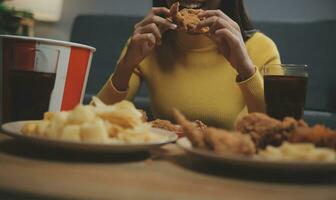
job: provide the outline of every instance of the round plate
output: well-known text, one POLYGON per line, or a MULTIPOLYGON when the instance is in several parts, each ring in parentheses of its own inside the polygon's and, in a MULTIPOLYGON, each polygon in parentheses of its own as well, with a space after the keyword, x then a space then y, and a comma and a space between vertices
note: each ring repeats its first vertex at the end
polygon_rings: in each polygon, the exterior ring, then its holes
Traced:
POLYGON ((206 159, 225 164, 252 168, 267 169, 293 170, 305 171, 318 170, 326 170, 330 171, 331 170, 336 171, 336 161, 283 161, 279 160, 275 161, 262 159, 256 156, 248 157, 250 156, 236 155, 230 154, 224 155, 220 155, 208 150, 197 149, 192 147, 191 143, 185 136, 176 141, 177 145, 189 153, 203 159, 206 159))
POLYGON ((2 129, 4 133, 10 136, 21 140, 27 142, 35 144, 64 149, 71 150, 83 151, 98 152, 121 153, 129 153, 133 152, 146 151, 152 148, 159 147, 159 146, 173 142, 177 140, 177 136, 175 133, 160 129, 155 128, 151 128, 151 132, 160 135, 167 136, 167 140, 165 141, 149 143, 139 144, 119 144, 99 143, 77 142, 60 140, 54 139, 44 138, 32 136, 27 136, 22 134, 21 129, 24 124, 28 122, 34 122, 32 121, 19 121, 15 122, 10 122, 2 125, 2 129))

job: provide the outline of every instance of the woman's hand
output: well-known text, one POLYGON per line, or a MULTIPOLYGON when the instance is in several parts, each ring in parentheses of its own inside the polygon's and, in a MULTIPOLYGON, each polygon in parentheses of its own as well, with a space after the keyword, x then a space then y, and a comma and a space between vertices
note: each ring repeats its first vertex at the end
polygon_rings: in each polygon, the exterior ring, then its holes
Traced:
POLYGON ((115 87, 119 90, 126 90, 132 73, 135 67, 153 50, 156 45, 160 45, 163 33, 170 29, 176 29, 177 26, 161 16, 170 17, 170 10, 164 7, 153 7, 145 18, 134 26, 134 31, 127 49, 125 56, 120 60, 112 78, 112 81, 115 87))
POLYGON ((131 68, 137 65, 153 50, 156 45, 161 45, 162 33, 166 32, 169 29, 176 29, 177 26, 161 16, 170 17, 170 10, 164 7, 155 7, 151 9, 151 10, 145 18, 134 26, 134 32, 129 44, 127 52, 124 58, 124 62, 129 64, 131 68))
POLYGON ((247 52, 244 40, 243 39, 239 25, 220 10, 207 10, 199 14, 199 17, 205 17, 206 19, 202 21, 199 25, 199 27, 210 27, 209 34, 210 32, 210 37, 218 46, 219 51, 226 57, 231 64, 237 71, 239 80, 245 80, 252 76, 255 72, 255 68, 247 52))

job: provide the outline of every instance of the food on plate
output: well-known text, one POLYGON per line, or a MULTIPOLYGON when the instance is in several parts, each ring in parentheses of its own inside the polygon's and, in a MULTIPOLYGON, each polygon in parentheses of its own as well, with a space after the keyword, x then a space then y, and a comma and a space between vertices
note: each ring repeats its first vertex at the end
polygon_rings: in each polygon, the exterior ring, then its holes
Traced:
POLYGON ((268 160, 278 160, 299 161, 334 161, 336 157, 335 151, 331 149, 325 148, 319 148, 314 146, 314 144, 310 143, 303 143, 293 144, 286 142, 284 142, 281 146, 277 147, 269 146, 267 146, 265 150, 263 150, 259 151, 258 155, 262 158, 268 160))
POLYGON ((31 122, 26 123, 22 128, 21 132, 25 135, 72 141, 76 141, 100 143, 127 143, 129 144, 159 142, 167 140, 165 136, 152 133, 150 124, 143 122, 143 114, 130 102, 126 101, 122 101, 113 105, 106 105, 94 96, 92 105, 79 105, 70 111, 56 112, 46 112, 44 116, 44 120, 31 122))
POLYGON ((258 113, 253 113, 247 115, 238 121, 236 125, 236 131, 238 131, 251 136, 255 144, 259 148, 258 153, 262 158, 286 160, 335 160, 335 155, 331 153, 335 153, 334 149, 336 149, 336 132, 321 125, 317 125, 310 127, 302 120, 296 120, 293 118, 287 117, 282 121, 270 117, 264 114, 258 113), (323 148, 317 148, 319 147, 325 147, 323 148), (261 150, 265 148, 267 150, 261 150))
MULTIPOLYGON (((180 125, 174 124, 168 120, 157 119, 155 120, 150 122, 153 128, 159 128, 164 129, 169 131, 174 132, 180 137, 183 137, 184 135, 183 129, 180 125)), ((193 122, 193 125, 197 128, 202 132, 204 132, 204 131, 207 127, 204 123, 199 120, 197 120, 193 122)))
POLYGON ((195 120, 193 123, 195 127, 197 127, 203 134, 207 129, 208 128, 207 125, 203 123, 203 122, 199 120, 195 120))
POLYGON ((251 155, 255 154, 256 150, 254 143, 248 135, 245 135, 238 132, 230 132, 220 129, 212 128, 208 128, 204 136, 205 141, 208 146, 212 150, 216 153, 220 154, 224 154, 229 152, 232 153, 244 155, 251 155))
POLYGON ((142 117, 143 118, 141 118, 143 122, 147 122, 148 120, 148 116, 146 112, 146 111, 139 109, 138 109, 140 113, 141 111, 142 117))
POLYGON ((249 134, 252 138, 258 148, 264 148, 268 145, 277 146, 281 145, 285 141, 293 143, 312 143, 319 147, 326 147, 336 149, 336 132, 321 125, 317 125, 310 127, 302 120, 296 120, 290 117, 286 117, 283 121, 278 120, 261 113, 253 113, 245 116, 236 123, 236 130, 245 134, 249 134))
POLYGON ((232 153, 230 154, 251 155, 255 155, 256 150, 255 146, 249 135, 245 135, 237 132, 230 132, 220 129, 213 128, 209 127, 202 131, 196 127, 195 127, 193 123, 187 120, 179 111, 175 109, 174 114, 176 120, 183 128, 185 134, 195 148, 205 149, 213 151, 218 154, 225 154, 232 153))
POLYGON ((192 144, 193 147, 203 149, 207 149, 207 147, 205 143, 204 134, 198 129, 190 122, 183 116, 184 115, 177 110, 175 109, 174 108, 173 112, 175 119, 178 124, 180 124, 183 129, 185 136, 189 139, 192 144))
POLYGON ((336 153, 334 150, 336 146, 336 132, 321 125, 317 125, 313 127, 309 127, 303 120, 298 120, 288 117, 282 121, 274 119, 262 113, 251 113, 238 120, 235 131, 228 131, 210 127, 206 127, 202 130, 198 128, 191 122, 186 119, 179 111, 174 109, 174 116, 176 120, 181 126, 185 135, 189 140, 194 148, 213 151, 215 153, 221 155, 229 153, 239 155, 253 155, 262 159, 271 160, 287 160, 291 161, 296 160, 319 161, 334 161, 336 157, 336 153))
POLYGON ((336 132, 322 125, 316 125, 312 127, 311 128, 303 127, 296 129, 293 134, 289 137, 289 141, 293 143, 312 143, 316 145, 314 146, 321 147, 327 147, 336 150, 336 132))
POLYGON ((200 9, 194 9, 184 8, 180 10, 180 6, 178 1, 171 6, 170 11, 172 17, 172 21, 178 25, 179 30, 181 30, 191 34, 204 34, 209 32, 209 27, 205 27, 199 28, 198 25, 205 18, 202 18, 198 17, 198 13, 199 14, 204 10, 200 9))
POLYGON ((297 129, 303 127, 301 128, 306 128, 309 126, 302 120, 297 121, 293 118, 288 117, 281 121, 270 117, 265 114, 259 113, 251 113, 238 120, 236 124, 236 131, 240 132, 244 134, 247 134, 251 136, 255 144, 259 148, 264 148, 268 145, 277 146, 281 145, 284 141, 288 140, 289 136, 297 129))
POLYGON ((150 122, 152 126, 152 127, 157 128, 165 129, 166 130, 176 133, 179 137, 183 136, 183 130, 181 126, 179 125, 174 124, 168 120, 157 119, 150 122))

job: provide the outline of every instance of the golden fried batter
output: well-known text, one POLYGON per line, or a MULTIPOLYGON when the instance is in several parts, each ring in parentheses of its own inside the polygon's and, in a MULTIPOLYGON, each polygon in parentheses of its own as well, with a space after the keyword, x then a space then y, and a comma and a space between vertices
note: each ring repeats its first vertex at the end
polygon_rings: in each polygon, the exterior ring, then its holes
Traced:
POLYGON ((297 120, 291 117, 286 117, 282 122, 282 129, 284 129, 288 131, 292 131, 297 129, 298 128, 304 127, 308 128, 309 127, 307 123, 305 121, 301 120, 297 120))
POLYGON ((293 134, 289 137, 289 142, 296 143, 312 143, 316 145, 314 146, 321 147, 326 147, 334 149, 336 149, 336 132, 330 129, 329 129, 322 125, 314 125, 316 126, 310 128, 306 127, 301 127, 296 129, 293 134))
POLYGON ((198 120, 197 120, 193 122, 194 126, 198 128, 202 133, 205 133, 207 128, 208 128, 207 125, 205 125, 202 121, 198 120))
POLYGON ((198 128, 193 125, 193 123, 188 121, 178 110, 174 109, 173 112, 176 122, 182 126, 183 127, 183 131, 185 135, 191 142, 193 147, 197 148, 206 149, 207 149, 204 139, 204 134, 198 128))
MULTIPOLYGON (((180 125, 174 124, 171 121, 167 120, 157 119, 150 122, 152 126, 152 127, 157 128, 164 129, 175 133, 179 136, 177 137, 184 137, 185 135, 183 129, 180 125)), ((197 120, 192 123, 196 128, 198 128, 203 134, 207 127, 204 123, 199 120, 197 120)))
POLYGON ((204 10, 200 9, 189 9, 185 8, 181 10, 179 10, 179 2, 175 2, 171 7, 170 11, 172 18, 173 22, 177 24, 179 29, 188 33, 193 34, 204 34, 209 32, 209 27, 197 28, 198 24, 205 18, 199 18, 198 15, 200 13, 204 10))
POLYGON ((156 119, 156 120, 150 122, 152 126, 152 127, 157 128, 159 128, 167 130, 175 133, 180 137, 184 136, 183 135, 183 128, 179 125, 174 124, 167 120, 156 119))
POLYGON ((336 131, 329 129, 322 125, 315 125, 314 127, 310 127, 302 120, 296 120, 290 117, 286 117, 283 121, 278 120, 261 113, 254 113, 246 115, 236 123, 236 132, 230 132, 223 130, 209 127, 197 128, 195 126, 195 122, 193 123, 187 120, 178 110, 174 110, 174 115, 176 120, 183 128, 185 134, 191 142, 194 147, 213 151, 218 154, 224 154, 231 153, 243 155, 251 155, 255 154, 258 147, 262 149, 269 145, 274 146, 280 146, 283 142, 300 143, 309 143, 313 144, 317 147, 323 147, 336 149, 336 131))
POLYGON ((292 118, 288 117, 281 121, 278 120, 261 113, 253 113, 245 116, 236 123, 236 131, 240 132, 244 134, 249 134, 252 138, 255 144, 259 148, 264 148, 268 145, 277 146, 281 145, 284 141, 288 139, 289 135, 293 133, 293 131, 300 127, 309 127, 303 120, 298 121, 292 118))
POLYGON ((240 133, 233 132, 229 132, 221 129, 211 128, 205 128, 203 133, 193 125, 193 123, 187 120, 178 110, 174 110, 174 115, 176 120, 183 128, 185 134, 192 143, 193 147, 211 150, 218 154, 225 154, 230 153, 246 155, 251 155, 255 154, 256 150, 255 146, 249 135, 244 135, 240 133))
POLYGON ((256 153, 256 149, 254 144, 249 135, 244 135, 240 133, 236 132, 229 132, 221 129, 211 128, 207 128, 206 133, 205 135, 204 133, 204 138, 206 143, 211 150, 218 154, 225 154, 230 153, 246 155, 252 155, 256 153))

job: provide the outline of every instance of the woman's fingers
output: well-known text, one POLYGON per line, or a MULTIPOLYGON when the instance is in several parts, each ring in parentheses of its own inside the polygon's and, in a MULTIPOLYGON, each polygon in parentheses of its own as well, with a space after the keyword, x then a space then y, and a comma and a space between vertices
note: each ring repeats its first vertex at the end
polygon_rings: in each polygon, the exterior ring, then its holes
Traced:
POLYGON ((159 26, 161 30, 162 29, 166 30, 171 29, 173 30, 177 28, 177 26, 178 25, 174 24, 168 20, 156 15, 151 15, 153 16, 149 16, 142 21, 138 26, 144 26, 148 24, 154 23, 157 24, 158 28, 159 26))
POLYGON ((155 15, 163 15, 167 17, 171 16, 170 15, 170 10, 168 8, 164 7, 154 7, 151 9, 151 13, 155 15))
POLYGON ((215 31, 215 36, 223 37, 227 39, 226 40, 230 45, 232 47, 238 47, 240 44, 240 38, 229 30, 225 28, 221 28, 223 29, 219 29, 215 31))
POLYGON ((211 37, 215 42, 220 43, 222 39, 220 38, 225 38, 225 41, 232 47, 238 47, 241 43, 241 38, 242 40, 240 29, 238 25, 220 10, 208 10, 203 12, 198 16, 205 17, 207 18, 200 22, 198 26, 201 27, 208 27, 210 28, 209 32, 211 37))
POLYGON ((234 34, 241 34, 235 28, 231 26, 231 24, 222 18, 216 16, 212 16, 202 21, 198 26, 201 27, 210 27, 210 31, 209 29, 210 34, 214 34, 216 30, 220 29, 225 28, 229 30, 234 34))
POLYGON ((149 24, 154 23, 160 28, 161 32, 165 32, 163 31, 166 30, 170 29, 175 30, 177 27, 178 26, 174 24, 168 20, 158 16, 154 15, 150 16, 149 16, 142 21, 135 25, 135 29, 139 28, 139 27, 148 25, 149 24))
POLYGON ((135 34, 132 38, 132 39, 131 43, 134 44, 143 44, 147 42, 148 42, 150 46, 154 46, 156 42, 156 40, 154 34, 150 33, 146 33, 144 34, 135 34))
POLYGON ((230 25, 238 31, 240 31, 240 28, 238 24, 224 13, 220 10, 207 10, 203 12, 202 12, 197 16, 207 18, 216 17, 221 18, 228 22, 230 25))
POLYGON ((167 17, 170 16, 170 10, 164 7, 154 7, 150 12, 141 22, 137 23, 134 27, 134 32, 133 36, 132 41, 135 44, 145 44, 147 41, 150 46, 158 44, 159 45, 161 44, 162 34, 164 32, 169 29, 176 29, 178 25, 176 25, 164 18, 163 17, 167 17))
POLYGON ((208 18, 203 21, 200 25, 209 27, 209 32, 210 34, 214 34, 214 33, 217 29, 224 28, 222 27, 228 28, 227 23, 220 23, 219 20, 222 19, 216 16, 214 16, 209 18, 208 18))
POLYGON ((202 12, 197 16, 202 17, 203 17, 207 18, 213 16, 215 16, 225 18, 225 14, 220 10, 206 10, 202 12))
POLYGON ((154 35, 157 43, 160 44, 161 42, 162 37, 161 33, 159 29, 155 23, 151 23, 151 24, 146 25, 135 30, 134 34, 138 34, 151 33, 154 35))
POLYGON ((160 29, 163 33, 164 30, 173 29, 173 30, 177 28, 177 25, 174 24, 168 20, 160 16, 162 16, 166 17, 170 16, 170 10, 164 7, 155 7, 157 8, 152 8, 151 12, 145 17, 145 19, 135 25, 135 29, 148 24, 155 23, 160 29))

